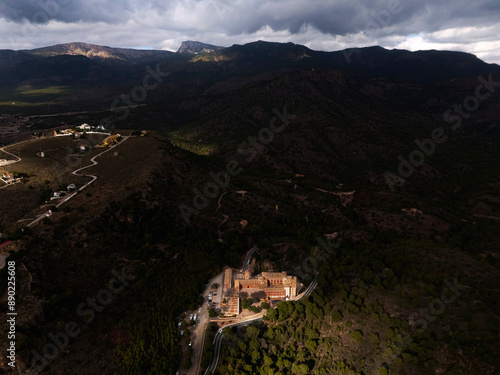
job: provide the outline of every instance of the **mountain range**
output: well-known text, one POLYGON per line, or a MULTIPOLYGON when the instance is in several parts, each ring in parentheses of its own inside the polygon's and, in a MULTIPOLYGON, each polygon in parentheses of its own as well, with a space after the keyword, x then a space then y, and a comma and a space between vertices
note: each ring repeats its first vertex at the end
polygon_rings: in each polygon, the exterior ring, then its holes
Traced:
MULTIPOLYGON (((177 324, 192 312, 200 312, 206 282, 228 265, 238 270, 249 249, 255 248, 256 273, 270 270, 299 275, 303 284, 318 280, 318 289, 301 303, 280 302, 264 321, 244 332, 226 330, 217 373, 292 373, 435 374, 498 374, 500 296, 500 208, 498 162, 500 146, 500 67, 463 52, 387 50, 378 46, 329 52, 315 51, 302 45, 258 41, 224 48, 186 40, 176 52, 122 49, 77 43, 20 51, 0 50, 0 124, 5 133, 19 131, 30 142, 18 143, 16 136, 0 139, 9 144, 0 157, 21 159, 7 169, 24 180, 0 190, 0 230, 8 239, 21 240, 22 250, 11 256, 19 264, 17 310, 18 357, 24 364, 52 356, 46 344, 58 343, 66 322, 73 322, 81 304, 109 282, 111 269, 129 269, 136 278, 91 325, 82 325, 82 333, 45 368, 48 374, 168 374, 194 367, 191 359, 202 358, 201 368, 206 368, 214 354, 210 330, 179 329, 177 324), (124 137, 112 153, 100 148, 98 136, 87 134, 79 138, 53 136, 60 129, 83 124, 105 124, 124 137), (45 202, 72 182, 85 188, 59 208, 45 202), (452 301, 444 286, 460 285, 452 301), (79 154, 78 145, 95 145, 88 154, 79 154), (23 226, 37 217, 44 218, 31 228, 23 226), (89 173, 86 177, 73 174, 76 169, 89 173), (319 263, 304 273, 307 263, 319 263), (204 351, 197 349, 204 336, 204 351)), ((0 333, 8 330, 4 320, 0 333)))
POLYGON ((418 83, 434 83, 453 78, 476 75, 486 72, 500 72, 500 66, 493 64, 488 64, 468 53, 445 51, 423 51, 411 52, 403 50, 388 50, 381 47, 371 47, 331 52, 314 51, 304 46, 291 43, 272 43, 259 41, 242 45, 236 45, 226 48, 194 41, 184 41, 176 53, 162 50, 141 50, 109 47, 77 42, 57 45, 29 50, 0 50, 0 86, 14 88, 27 85, 37 88, 54 84, 86 83, 96 85, 106 84, 110 81, 121 81, 150 64, 161 62, 170 70, 177 70, 212 74, 216 70, 226 76, 234 74, 244 76, 290 68, 319 69, 323 68, 340 70, 359 77, 385 78, 418 83))

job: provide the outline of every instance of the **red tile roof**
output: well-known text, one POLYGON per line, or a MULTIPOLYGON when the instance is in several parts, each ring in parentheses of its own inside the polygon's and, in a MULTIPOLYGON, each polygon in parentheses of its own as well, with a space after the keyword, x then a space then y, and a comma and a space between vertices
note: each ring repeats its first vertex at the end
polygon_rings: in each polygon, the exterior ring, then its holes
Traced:
POLYGON ((1 244, 0 245, 0 249, 4 249, 3 248, 8 246, 14 243, 14 241, 8 240, 10 241, 6 241, 1 244))

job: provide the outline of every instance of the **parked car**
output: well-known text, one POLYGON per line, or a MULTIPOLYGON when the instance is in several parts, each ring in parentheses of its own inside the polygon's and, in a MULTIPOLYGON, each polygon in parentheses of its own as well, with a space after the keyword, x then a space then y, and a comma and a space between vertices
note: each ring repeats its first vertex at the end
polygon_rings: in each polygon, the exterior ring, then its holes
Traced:
POLYGON ((193 314, 190 314, 189 320, 192 320, 193 316, 193 314))
POLYGON ((183 336, 184 331, 182 330, 181 329, 180 335, 183 336))

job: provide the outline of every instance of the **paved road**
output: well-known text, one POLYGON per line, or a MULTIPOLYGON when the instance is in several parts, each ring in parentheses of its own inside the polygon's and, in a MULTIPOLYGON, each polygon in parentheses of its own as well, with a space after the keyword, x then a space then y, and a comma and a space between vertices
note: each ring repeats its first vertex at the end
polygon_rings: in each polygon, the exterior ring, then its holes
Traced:
POLYGON ((299 300, 305 296, 308 297, 313 291, 317 285, 318 283, 316 276, 304 293, 298 296, 297 296, 295 300, 299 300))
MULTIPOLYGON (((11 164, 21 161, 22 159, 16 155, 12 153, 5 150, 5 147, 1 147, 0 150, 1 151, 9 155, 14 156, 17 160, 10 162, 12 161, 7 161, 11 164)), ((19 142, 22 143, 24 143, 23 142, 19 142)), ((23 141, 25 142, 27 141, 23 141)), ((11 146, 10 144, 9 146, 11 146)), ((8 147, 7 145, 6 147, 8 147)))
MULTIPOLYGON (((220 355, 220 351, 223 334, 224 329, 235 326, 242 326, 247 325, 254 321, 261 320, 266 311, 260 313, 249 317, 245 320, 235 323, 227 325, 219 330, 215 335, 214 344, 214 356, 210 364, 205 372, 206 375, 210 372, 212 372, 216 369, 220 355)), ((293 300, 299 301, 301 299, 310 295, 313 291, 317 285, 317 278, 315 277, 305 292, 294 298, 293 300)))
POLYGON ((91 178, 93 179, 78 189, 78 191, 81 191, 87 187, 96 180, 97 180, 97 176, 93 175, 88 175, 77 173, 83 170, 94 166, 98 164, 98 163, 95 159, 100 156, 116 147, 120 145, 130 137, 131 136, 123 136, 121 141, 118 143, 108 148, 104 151, 102 152, 90 159, 90 162, 93 164, 78 169, 70 173, 73 175, 78 176, 92 177, 91 178))
POLYGON ((11 163, 4 165, 8 165, 16 163, 22 160, 20 157, 10 152, 5 150, 6 147, 11 147, 15 146, 28 142, 33 141, 33 139, 28 139, 30 140, 27 140, 12 144, 10 144, 1 148, 0 147, 0 151, 1 151, 9 155, 14 156, 17 160, 10 162, 12 161, 7 161, 11 163))
POLYGON ((204 296, 205 300, 201 307, 200 319, 194 328, 190 328, 192 332, 191 337, 192 339, 193 351, 199 355, 193 359, 193 366, 186 372, 180 372, 188 375, 199 375, 205 339, 205 333, 210 319, 208 311, 208 296, 213 289, 212 287, 212 283, 216 283, 220 286, 217 290, 217 296, 213 297, 213 301, 220 299, 224 274, 222 271, 221 273, 209 280, 208 284, 204 292, 204 296))
POLYGON ((265 311, 258 314, 260 316, 253 316, 247 320, 236 323, 230 324, 221 329, 216 333, 214 341, 214 346, 215 348, 214 353, 214 357, 211 363, 205 372, 205 374, 215 371, 217 366, 220 355, 221 341, 222 343, 223 333, 225 329, 231 327, 244 326, 249 324, 255 321, 261 320, 263 315, 265 315, 265 311))
POLYGON ((258 250, 257 246, 254 245, 247 253, 244 259, 242 267, 242 272, 246 271, 247 270, 251 259, 253 254, 256 250, 258 250))

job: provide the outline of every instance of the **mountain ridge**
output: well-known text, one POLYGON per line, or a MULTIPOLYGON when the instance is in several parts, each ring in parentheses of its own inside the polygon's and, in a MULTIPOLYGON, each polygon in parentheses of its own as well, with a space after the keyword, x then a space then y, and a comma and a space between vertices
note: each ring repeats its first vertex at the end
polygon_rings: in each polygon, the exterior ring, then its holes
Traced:
POLYGON ((114 62, 131 63, 135 63, 150 59, 157 59, 171 55, 173 52, 161 50, 153 50, 111 47, 92 44, 81 42, 73 42, 27 50, 22 50, 22 52, 38 56, 47 57, 61 55, 81 55, 102 63, 106 63, 110 60, 114 60, 114 62))
POLYGON ((190 41, 182 41, 181 45, 176 53, 187 54, 193 54, 208 53, 223 49, 227 47, 218 46, 210 44, 202 43, 203 42, 194 41, 188 40, 190 41))
MULTIPOLYGON (((88 89, 94 92, 79 96, 81 100, 95 97, 94 89, 110 88, 109 92, 122 92, 121 86, 140 84, 148 67, 170 73, 168 80, 172 85, 158 88, 148 96, 148 101, 165 102, 165 97, 170 97, 176 103, 191 95, 219 94, 230 93, 258 82, 267 81, 293 70, 310 71, 335 70, 361 81, 363 90, 375 90, 388 99, 408 103, 427 106, 428 98, 433 97, 442 103, 439 92, 443 92, 443 85, 449 88, 446 94, 459 92, 450 86, 460 87, 460 96, 470 85, 465 82, 477 80, 477 76, 492 74, 500 77, 500 65, 486 63, 470 53, 450 51, 423 51, 389 50, 379 46, 366 47, 329 52, 313 50, 301 44, 268 42, 260 40, 242 45, 237 44, 224 48, 193 41, 184 41, 178 52, 151 50, 122 49, 76 42, 20 51, 0 50, 0 87, 17 90, 21 87, 42 88, 64 85, 71 89, 81 84, 78 94, 82 94, 82 89, 88 89), (458 80, 454 85, 450 80, 458 80)), ((22 101, 27 96, 15 98, 7 90, 4 99, 8 102, 22 101)), ((65 96, 57 97, 58 102, 65 103, 65 96)), ((97 107, 102 107, 102 103, 95 103, 97 107)), ((114 98, 105 98, 106 103, 114 98)), ((4 110, 12 110, 7 105, 4 110)))

